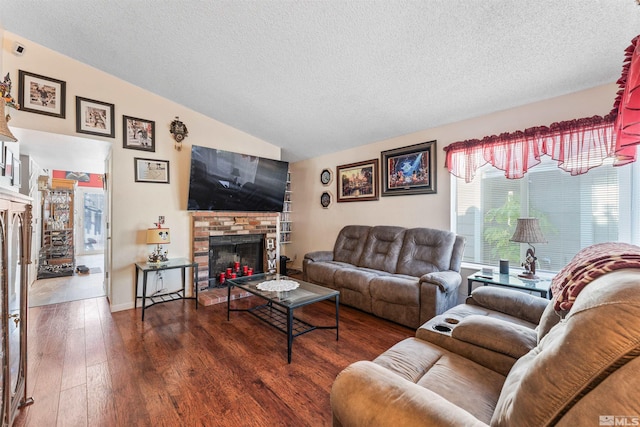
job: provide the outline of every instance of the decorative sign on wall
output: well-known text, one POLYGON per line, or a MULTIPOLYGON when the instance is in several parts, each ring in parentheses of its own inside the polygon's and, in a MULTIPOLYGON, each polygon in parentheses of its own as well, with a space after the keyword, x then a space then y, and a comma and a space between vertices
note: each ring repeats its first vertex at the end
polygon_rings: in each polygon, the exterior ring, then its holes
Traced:
POLYGON ((270 274, 276 272, 277 261, 276 246, 275 239, 271 238, 267 238, 269 239, 265 239, 265 243, 267 258, 267 270, 270 274))

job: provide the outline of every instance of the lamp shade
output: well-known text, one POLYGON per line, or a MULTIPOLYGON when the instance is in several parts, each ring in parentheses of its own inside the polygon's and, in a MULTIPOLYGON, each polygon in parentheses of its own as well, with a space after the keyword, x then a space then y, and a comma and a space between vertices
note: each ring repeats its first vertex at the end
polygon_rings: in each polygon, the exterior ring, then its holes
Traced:
POLYGON ((17 142, 17 138, 12 134, 9 128, 7 123, 5 111, 5 107, 6 103, 4 98, 0 97, 0 141, 17 142))
POLYGON ((147 236, 146 241, 148 245, 155 244, 170 244, 170 228, 149 228, 147 231, 147 236))
POLYGON ((521 243, 545 243, 547 242, 544 237, 540 228, 539 223, 537 218, 518 218, 516 229, 510 241, 521 243))

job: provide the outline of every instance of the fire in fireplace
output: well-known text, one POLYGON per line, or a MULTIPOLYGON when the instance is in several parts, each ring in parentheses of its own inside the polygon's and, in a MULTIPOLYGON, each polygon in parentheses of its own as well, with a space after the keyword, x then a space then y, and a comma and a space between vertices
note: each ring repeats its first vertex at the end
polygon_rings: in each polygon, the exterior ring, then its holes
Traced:
POLYGON ((209 288, 226 286, 224 281, 232 275, 239 277, 244 275, 261 273, 264 271, 263 262, 264 235, 260 234, 248 234, 244 235, 236 235, 214 236, 209 236, 209 288))

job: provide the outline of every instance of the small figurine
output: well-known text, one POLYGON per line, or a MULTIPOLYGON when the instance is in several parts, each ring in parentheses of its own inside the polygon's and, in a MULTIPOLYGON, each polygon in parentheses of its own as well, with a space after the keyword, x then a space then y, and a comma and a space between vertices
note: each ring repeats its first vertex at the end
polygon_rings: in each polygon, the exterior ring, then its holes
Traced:
POLYGON ((5 101, 7 106, 12 107, 19 110, 20 106, 10 94, 12 85, 9 72, 8 74, 4 77, 4 81, 0 85, 0 92, 2 97, 5 101))
POLYGON ((175 147, 179 152, 182 148, 181 144, 184 138, 188 136, 188 131, 186 125, 180 121, 177 115, 171 124, 170 131, 173 135, 176 142, 175 147))

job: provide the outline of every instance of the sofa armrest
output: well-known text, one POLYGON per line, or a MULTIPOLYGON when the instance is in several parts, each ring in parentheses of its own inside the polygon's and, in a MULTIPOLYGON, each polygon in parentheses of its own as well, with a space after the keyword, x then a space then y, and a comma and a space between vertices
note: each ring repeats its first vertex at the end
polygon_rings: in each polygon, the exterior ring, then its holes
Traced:
POLYGON ((473 290, 472 294, 467 298, 466 303, 476 305, 510 315, 527 321, 534 324, 538 324, 542 315, 550 300, 511 289, 487 286, 483 286, 473 290))
POLYGON ((460 341, 465 342, 496 352, 510 356, 516 359, 521 357, 537 345, 537 332, 530 328, 502 320, 480 315, 470 315, 461 320, 453 329, 451 336, 460 341))
POLYGON ((447 271, 443 271, 427 273, 421 276, 419 280, 420 284, 425 283, 429 283, 437 285, 442 291, 447 292, 455 291, 460 285, 462 281, 462 277, 459 272, 448 270, 447 271))
POLYGON ((313 251, 315 252, 310 252, 305 254, 304 257, 305 260, 309 260, 315 262, 329 261, 333 260, 333 252, 331 251, 313 251))
POLYGON ((465 426, 476 427, 487 426, 468 412, 428 389, 411 382, 370 361, 360 361, 352 364, 346 368, 338 375, 333 384, 330 397, 334 421, 334 426, 415 426, 426 425, 436 427, 465 426))

